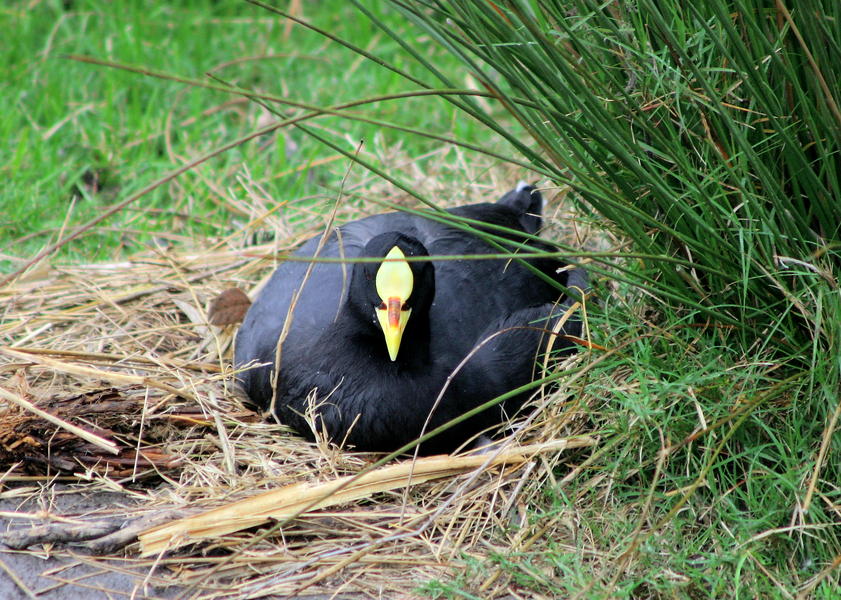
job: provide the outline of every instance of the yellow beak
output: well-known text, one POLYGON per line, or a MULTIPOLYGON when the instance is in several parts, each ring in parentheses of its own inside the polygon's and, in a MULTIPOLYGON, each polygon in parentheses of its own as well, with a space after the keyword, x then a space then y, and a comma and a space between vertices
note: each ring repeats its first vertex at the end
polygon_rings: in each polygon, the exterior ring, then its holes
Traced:
POLYGON ((377 310, 377 316, 383 331, 389 355, 392 361, 396 360, 405 328, 412 310, 404 305, 411 294, 413 287, 413 275, 405 256, 397 246, 391 249, 377 272, 376 281, 377 291, 383 303, 377 310))
POLYGON ((391 361, 396 361, 403 334, 411 312, 410 308, 403 310, 402 307, 404 303, 402 298, 396 297, 390 297, 386 303, 386 309, 380 308, 377 311, 377 315, 384 333, 386 344, 391 361))

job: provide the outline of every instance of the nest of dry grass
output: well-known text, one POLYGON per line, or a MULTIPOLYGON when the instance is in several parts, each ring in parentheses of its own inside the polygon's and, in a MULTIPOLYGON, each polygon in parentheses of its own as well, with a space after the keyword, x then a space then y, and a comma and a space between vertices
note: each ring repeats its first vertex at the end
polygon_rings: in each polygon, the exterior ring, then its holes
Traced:
MULTIPOLYGON (((402 459, 355 477, 381 457, 310 443, 246 408, 234 387, 230 357, 234 329, 209 326, 206 316, 210 301, 232 285, 253 294, 283 254, 323 227, 328 211, 313 198, 277 209, 256 186, 244 179, 247 199, 230 201, 247 224, 228 240, 189 248, 154 247, 121 263, 65 266, 40 263, 0 291, 0 369, 5 379, 0 407, 0 493, 22 496, 66 481, 77 491, 120 491, 130 500, 93 515, 71 515, 75 524, 104 520, 137 522, 125 551, 110 550, 112 559, 121 558, 120 567, 147 584, 187 586, 193 598, 350 591, 381 597, 403 597, 427 580, 457 576, 471 557, 479 559, 491 552, 510 557, 547 537, 562 545, 572 534, 559 516, 529 522, 526 509, 539 503, 539 490, 548 483, 562 485, 555 475, 578 476, 572 464, 581 457, 569 449, 594 444, 584 433, 574 376, 550 396, 537 397, 531 418, 498 452, 479 457, 402 459), (163 514, 183 519, 156 527, 148 518, 163 514), (207 514, 223 516, 207 522, 207 514)), ((382 210, 376 203, 346 195, 336 218, 340 222, 382 210)), ((510 590, 507 576, 497 569, 474 583, 478 594, 490 598, 510 590)), ((365 196, 403 204, 405 198, 368 186, 365 196)), ((68 517, 47 513, 23 522, 52 524, 68 517)), ((561 232, 584 244, 581 229, 568 228, 561 232)), ((491 196, 512 186, 509 181, 481 195, 491 196)), ((563 210, 556 201, 548 212, 563 210)))

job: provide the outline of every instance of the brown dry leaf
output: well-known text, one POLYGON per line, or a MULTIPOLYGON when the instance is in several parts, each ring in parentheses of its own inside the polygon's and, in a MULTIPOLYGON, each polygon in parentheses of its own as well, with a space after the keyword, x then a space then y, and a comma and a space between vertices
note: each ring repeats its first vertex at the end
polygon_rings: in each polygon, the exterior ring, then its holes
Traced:
POLYGON ((223 326, 237 324, 242 322, 252 302, 243 291, 237 288, 228 288, 219 294, 211 303, 208 312, 208 322, 213 325, 222 327, 223 326))

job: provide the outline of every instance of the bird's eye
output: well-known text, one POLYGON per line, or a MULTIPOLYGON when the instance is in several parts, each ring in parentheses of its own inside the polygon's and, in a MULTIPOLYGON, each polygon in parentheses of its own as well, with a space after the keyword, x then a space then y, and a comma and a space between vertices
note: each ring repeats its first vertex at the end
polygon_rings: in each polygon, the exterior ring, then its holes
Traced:
POLYGON ((407 303, 403 303, 401 307, 401 311, 406 311, 410 310, 410 308, 407 303))
POLYGON ((387 310, 387 307, 385 303, 383 301, 378 308, 380 310, 387 310))

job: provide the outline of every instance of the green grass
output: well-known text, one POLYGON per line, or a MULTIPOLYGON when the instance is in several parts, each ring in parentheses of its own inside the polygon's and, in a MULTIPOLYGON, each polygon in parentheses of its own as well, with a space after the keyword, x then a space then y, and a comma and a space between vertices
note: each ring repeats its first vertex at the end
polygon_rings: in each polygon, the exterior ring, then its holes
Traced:
MULTIPOLYGON (((814 503, 808 515, 798 515, 797 509, 814 468, 814 447, 821 439, 825 422, 804 409, 810 391, 802 383, 771 403, 759 404, 738 427, 733 419, 704 435, 694 436, 705 425, 711 426, 768 392, 767 364, 750 364, 734 350, 733 333, 714 342, 693 329, 665 329, 626 324, 628 319, 612 314, 593 317, 594 342, 613 347, 644 334, 650 337, 632 343, 626 355, 593 371, 583 393, 589 404, 590 426, 602 436, 593 461, 589 455, 570 458, 555 474, 559 481, 588 458, 587 468, 563 487, 545 486, 542 496, 528 498, 530 512, 529 535, 547 525, 550 529, 530 550, 493 553, 483 562, 464 556, 467 567, 456 580, 432 582, 422 589, 433 598, 484 597, 476 589, 500 566, 508 588, 526 596, 534 592, 548 598, 783 598, 793 595, 832 562, 839 548, 838 515, 823 502, 814 503), (679 509, 678 504, 694 483, 701 483, 679 509)), ((827 465, 819 483, 828 497, 837 499, 836 465, 827 465)), ((816 597, 832 598, 838 591, 837 579, 829 576, 814 589, 816 597)), ((496 547, 504 547, 515 532, 497 532, 496 547)))
MULTIPOLYGON (((331 106, 362 97, 392 94, 414 88, 395 74, 298 25, 287 29, 284 19, 240 0, 199 0, 164 4, 148 1, 117 3, 101 0, 14 2, 0 9, 4 42, 0 47, 0 140, 0 272, 12 271, 50 242, 55 242, 66 221, 68 230, 84 223, 193 158, 249 134, 272 117, 264 108, 235 95, 73 60, 67 56, 86 56, 221 85, 204 74, 211 72, 229 84, 314 105, 331 106)), ((162 185, 58 252, 58 260, 86 261, 109 260, 130 254, 155 238, 222 237, 248 216, 231 214, 224 195, 241 191, 235 178, 246 164, 252 178, 275 200, 333 194, 349 160, 290 126, 243 144, 162 185)), ((489 136, 469 119, 454 119, 454 109, 443 101, 428 99, 380 102, 363 110, 368 118, 399 122, 404 126, 475 141, 489 136)), ((346 3, 337 0, 304 4, 303 16, 315 25, 351 40, 360 47, 375 47, 380 56, 410 70, 414 66, 399 56, 399 47, 346 3)), ((371 124, 324 116, 310 123, 352 151, 364 139, 363 153, 376 154, 378 135, 382 146, 401 146, 408 156, 419 157, 442 144, 416 136, 398 135, 371 124)), ((395 11, 380 7, 378 14, 401 30, 403 20, 395 11)), ((455 62, 439 50, 433 54, 440 63, 455 62)), ((285 117, 301 113, 299 109, 279 107, 285 117)))

